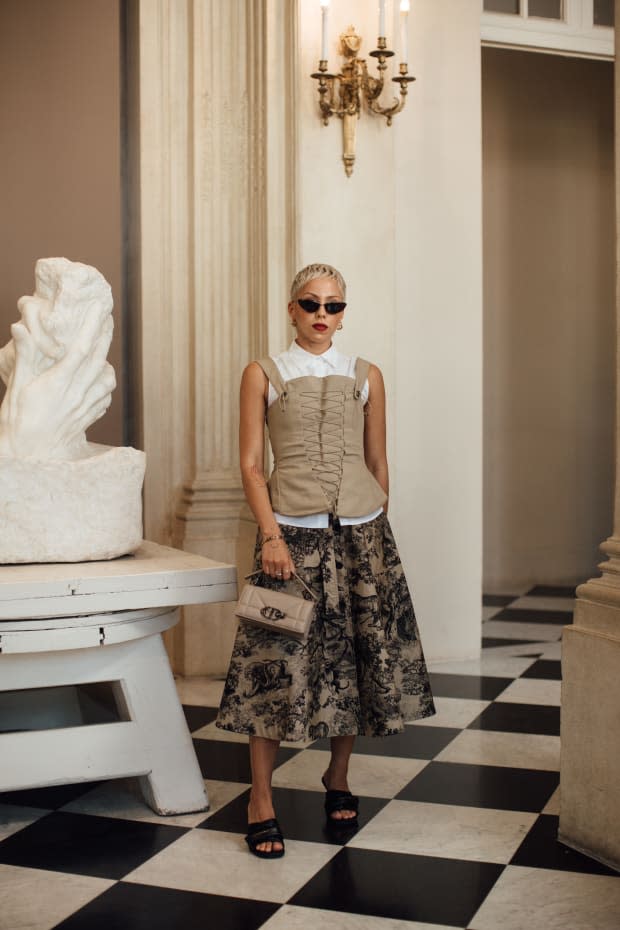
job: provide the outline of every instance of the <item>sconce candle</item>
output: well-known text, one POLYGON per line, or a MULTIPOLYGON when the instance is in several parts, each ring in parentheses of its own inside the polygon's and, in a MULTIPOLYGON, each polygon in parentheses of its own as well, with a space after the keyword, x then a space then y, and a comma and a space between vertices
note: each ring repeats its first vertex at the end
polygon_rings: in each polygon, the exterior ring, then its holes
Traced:
POLYGON ((386 36, 385 27, 385 0, 379 0, 379 19, 378 36, 381 38, 386 36))
POLYGON ((407 64, 408 60, 408 15, 410 8, 410 0, 401 0, 400 5, 400 33, 401 55, 401 63, 407 64))
POLYGON ((329 0, 320 0, 322 16, 322 32, 321 55, 321 60, 327 61, 328 55, 328 14, 329 0))

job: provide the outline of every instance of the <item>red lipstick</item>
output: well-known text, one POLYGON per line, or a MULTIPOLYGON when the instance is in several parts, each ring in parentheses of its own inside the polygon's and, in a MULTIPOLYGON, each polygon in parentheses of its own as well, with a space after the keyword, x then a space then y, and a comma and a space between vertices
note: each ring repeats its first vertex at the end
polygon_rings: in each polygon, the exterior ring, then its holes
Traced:
POLYGON ((314 325, 313 323, 313 328, 321 332, 326 331, 328 328, 326 324, 316 323, 314 325))

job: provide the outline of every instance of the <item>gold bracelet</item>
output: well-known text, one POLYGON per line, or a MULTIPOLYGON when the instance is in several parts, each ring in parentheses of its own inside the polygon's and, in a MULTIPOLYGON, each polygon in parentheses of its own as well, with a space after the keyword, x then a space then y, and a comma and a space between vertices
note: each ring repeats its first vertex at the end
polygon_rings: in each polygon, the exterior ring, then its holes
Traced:
POLYGON ((278 543, 274 541, 283 539, 283 536, 280 534, 275 534, 264 537, 261 543, 261 547, 268 542, 272 542, 272 548, 276 548, 278 543))

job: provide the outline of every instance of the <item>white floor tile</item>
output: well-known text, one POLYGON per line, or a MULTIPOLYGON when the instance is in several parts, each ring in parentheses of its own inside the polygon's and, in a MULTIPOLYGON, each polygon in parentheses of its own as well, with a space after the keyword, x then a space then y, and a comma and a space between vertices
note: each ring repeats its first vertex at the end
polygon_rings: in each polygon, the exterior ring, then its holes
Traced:
POLYGON ((495 620, 490 620, 483 625, 483 636, 492 638, 527 640, 539 642, 546 641, 556 641, 560 639, 562 631, 562 625, 558 624, 518 622, 495 620))
POLYGON ((435 758, 439 761, 457 762, 536 769, 546 771, 559 771, 560 738, 555 736, 475 730, 466 730, 461 733, 435 758))
POLYGON ((528 704, 560 706, 561 700, 561 681, 555 680, 519 678, 512 682, 501 694, 496 700, 500 702, 507 702, 528 704))
MULTIPOLYGON (((520 658, 529 657, 529 665, 533 664, 536 660, 549 645, 554 645, 547 642, 531 642, 519 644, 507 639, 503 641, 506 645, 487 647, 484 648, 483 656, 488 660, 509 657, 520 658)), ((483 627, 483 636, 486 635, 483 627)))
POLYGON ((337 853, 341 847, 335 845, 286 840, 286 855, 279 861, 262 860, 251 855, 242 835, 212 830, 197 829, 185 835, 124 878, 127 881, 199 892, 277 902, 285 902, 337 853))
POLYGON ((404 801, 391 801, 349 842, 348 846, 400 853, 500 863, 508 863, 537 819, 537 814, 441 804, 404 801))
POLYGON ((159 816, 142 799, 136 780, 129 779, 106 782, 102 783, 91 791, 64 806, 62 810, 70 812, 155 823, 182 826, 191 828, 202 822, 223 806, 247 789, 248 785, 242 783, 205 780, 210 805, 209 810, 185 815, 159 816))
POLYGON ((549 930, 617 930, 620 925, 620 877, 614 877, 510 866, 505 869, 470 924, 476 930, 549 930))
POLYGON ((561 660, 562 650, 562 645, 561 641, 547 643, 541 655, 541 659, 554 660, 561 660))
POLYGON ((489 654, 486 649, 480 658, 461 661, 436 661, 429 664, 429 668, 433 672, 452 674, 482 676, 512 678, 520 675, 533 664, 533 659, 529 656, 523 657, 511 655, 505 656, 497 656, 489 654))
POLYGON ((542 813, 556 816, 560 814, 560 787, 558 786, 543 809, 542 813))
POLYGON ((510 609, 523 609, 538 610, 542 611, 547 610, 574 611, 575 598, 554 597, 524 596, 510 603, 510 609))
POLYGON ((0 864, 0 927, 4 930, 49 930, 116 883, 111 880, 0 864))
POLYGON ((531 654, 526 654, 521 652, 517 655, 507 656, 497 656, 489 653, 485 650, 481 658, 481 673, 483 676, 496 677, 516 677, 522 674, 534 663, 531 654))
MULTIPOLYGON (((390 798, 399 792, 410 781, 426 767, 428 760, 407 759, 354 753, 351 759, 349 774, 350 788, 354 794, 371 797, 390 798)), ((274 771, 273 786, 323 791, 320 780, 328 765, 330 755, 328 751, 310 750, 295 756, 274 771)))
POLYGON ((434 716, 413 722, 415 726, 429 726, 455 728, 464 729, 492 702, 487 701, 440 697, 435 697, 434 701, 437 712, 434 716))
POLYGON ((500 606, 483 606, 482 611, 482 618, 483 622, 490 619, 500 613, 504 609, 500 606))
POLYGON ((510 584, 510 590, 502 589, 496 586, 485 584, 484 593, 491 595, 501 595, 506 596, 510 595, 515 598, 526 594, 528 590, 531 590, 532 586, 531 584, 516 585, 510 584))
POLYGON ((224 680, 207 677, 196 677, 184 678, 180 676, 175 679, 178 694, 182 704, 201 706, 219 707, 224 686, 224 680))
POLYGON ((444 925, 431 924, 332 911, 320 909, 283 905, 267 922, 262 925, 261 930, 457 930, 457 928, 448 927, 444 925))
POLYGON ((64 806, 62 810, 68 812, 148 822, 192 827, 204 820, 207 815, 205 811, 193 814, 164 817, 156 814, 143 800, 136 780, 129 779, 102 782, 90 791, 64 806))
POLYGON ((49 813, 49 811, 38 808, 32 808, 23 806, 11 805, 0 803, 0 842, 15 833, 49 813))

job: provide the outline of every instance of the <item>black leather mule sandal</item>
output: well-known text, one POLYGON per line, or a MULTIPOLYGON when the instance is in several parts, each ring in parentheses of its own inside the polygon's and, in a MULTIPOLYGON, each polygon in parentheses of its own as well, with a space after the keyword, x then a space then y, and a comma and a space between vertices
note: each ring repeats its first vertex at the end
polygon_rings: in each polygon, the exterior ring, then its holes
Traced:
POLYGON ((359 806, 359 797, 355 796, 349 791, 328 789, 324 777, 321 778, 322 782, 326 790, 326 793, 324 805, 328 824, 333 827, 347 829, 354 829, 358 827, 358 821, 357 817, 359 806), (332 814, 339 811, 354 811, 356 816, 348 818, 334 818, 332 814))
POLYGON ((245 839, 251 852, 256 856, 260 858, 269 859, 281 858, 285 853, 283 835, 277 820, 274 817, 266 820, 248 825, 248 833, 245 839), (282 849, 268 851, 260 850, 256 847, 267 842, 277 842, 282 844, 282 849))

